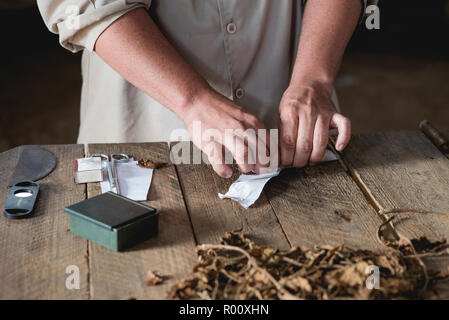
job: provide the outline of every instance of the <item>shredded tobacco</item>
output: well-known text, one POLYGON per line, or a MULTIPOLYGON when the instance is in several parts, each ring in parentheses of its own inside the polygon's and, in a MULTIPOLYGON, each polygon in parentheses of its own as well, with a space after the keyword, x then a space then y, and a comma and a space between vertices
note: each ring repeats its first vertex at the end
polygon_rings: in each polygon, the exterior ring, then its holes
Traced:
POLYGON ((165 163, 159 162, 154 162, 150 160, 144 159, 139 159, 137 165, 144 168, 155 169, 157 169, 162 167, 166 164, 165 163))
POLYGON ((324 246, 313 248, 299 247, 284 251, 265 246, 258 246, 240 232, 228 232, 223 238, 220 245, 201 245, 197 247, 199 262, 194 268, 191 276, 173 286, 168 294, 170 298, 181 299, 349 299, 418 299, 433 293, 432 288, 437 281, 448 278, 449 271, 429 273, 417 256, 421 254, 441 254, 446 252, 446 241, 432 242, 425 238, 387 243, 390 248, 386 254, 380 254, 365 250, 353 250, 342 245, 334 247, 324 246), (378 289, 368 289, 366 284, 372 270, 369 266, 379 266, 380 284, 378 289))
POLYGON ((146 283, 145 281, 146 286, 154 286, 160 284, 164 282, 164 277, 159 275, 159 274, 150 270, 149 270, 147 274, 147 278, 146 283))

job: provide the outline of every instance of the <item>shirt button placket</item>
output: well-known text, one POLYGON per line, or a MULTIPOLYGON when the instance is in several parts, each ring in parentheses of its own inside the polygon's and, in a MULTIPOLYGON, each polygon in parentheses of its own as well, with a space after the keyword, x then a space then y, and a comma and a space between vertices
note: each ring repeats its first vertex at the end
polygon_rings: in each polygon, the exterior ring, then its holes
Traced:
MULTIPOLYGON (((229 34, 233 34, 237 31, 237 27, 235 23, 231 22, 227 24, 226 29, 229 34)), ((240 87, 236 89, 234 94, 237 99, 241 99, 244 97, 245 93, 244 89, 240 87)))

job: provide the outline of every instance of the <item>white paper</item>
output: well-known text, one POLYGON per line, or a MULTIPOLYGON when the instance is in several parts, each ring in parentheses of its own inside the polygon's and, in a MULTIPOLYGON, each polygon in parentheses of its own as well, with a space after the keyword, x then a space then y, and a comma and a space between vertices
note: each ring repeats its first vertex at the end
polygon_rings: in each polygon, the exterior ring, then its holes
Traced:
POLYGON ((331 150, 327 149, 326 150, 325 154, 321 162, 321 163, 334 161, 338 160, 338 158, 331 150))
POLYGON ((101 158, 99 157, 92 157, 88 158, 81 158, 76 160, 77 162, 78 168, 77 172, 96 170, 101 170, 102 167, 101 162, 101 158))
POLYGON ((242 174, 230 187, 227 193, 224 195, 220 193, 218 195, 221 199, 228 198, 238 202, 247 210, 259 197, 266 183, 272 178, 280 174, 281 169, 278 169, 272 173, 268 173, 256 175, 257 174, 248 175, 242 174))
MULTIPOLYGON (((148 192, 152 181, 153 169, 143 168, 138 166, 136 161, 131 160, 127 162, 116 162, 117 174, 120 192, 120 194, 135 201, 146 201, 148 192)), ((108 178, 107 171, 104 171, 105 180, 100 183, 102 192, 103 193, 110 191, 110 186, 108 178)))
MULTIPOLYGON (((226 198, 231 199, 239 203, 243 208, 248 209, 259 197, 265 185, 271 178, 276 177, 280 173, 282 169, 278 169, 272 173, 268 173, 256 175, 257 174, 248 175, 242 174, 230 187, 227 193, 224 195, 220 193, 218 195, 221 200, 226 198)), ((324 157, 321 162, 326 162, 338 160, 337 159, 336 155, 331 151, 327 149, 324 157)))

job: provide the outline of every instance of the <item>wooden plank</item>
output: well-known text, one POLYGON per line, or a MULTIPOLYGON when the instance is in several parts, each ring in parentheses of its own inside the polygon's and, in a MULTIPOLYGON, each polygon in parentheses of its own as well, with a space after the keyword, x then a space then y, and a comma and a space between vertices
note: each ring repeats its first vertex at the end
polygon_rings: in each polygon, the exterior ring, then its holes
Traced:
MULTIPOLYGON (((236 202, 228 199, 222 200, 218 197, 218 193, 226 193, 230 186, 239 176, 238 170, 234 170, 233 176, 229 179, 223 179, 214 172, 211 166, 204 164, 182 164, 176 166, 180 182, 198 243, 219 243, 220 239, 226 232, 240 230, 260 245, 269 245, 284 249, 290 248, 290 246, 276 217, 264 194, 259 198, 256 203, 247 210, 243 208, 236 202)), ((192 151, 198 149, 189 142, 179 142, 190 147, 192 151)))
MULTIPOLYGON (((84 156, 83 145, 54 145, 43 147, 56 155, 58 161, 56 169, 47 177, 39 181, 40 191, 34 214, 29 219, 15 220, 8 219, 1 215, 0 223, 0 299, 86 299, 90 296, 88 290, 87 241, 73 235, 69 230, 69 217, 62 211, 65 206, 84 200, 86 196, 85 185, 75 185, 73 178, 73 160, 84 156), (68 276, 65 272, 68 265, 78 266, 80 273, 80 289, 67 290, 65 283, 68 276)), ((0 207, 3 208, 9 190, 6 186, 8 178, 16 164, 18 157, 18 148, 0 154, 0 182, 1 186, 0 195, 0 207)))
MULTIPOLYGON (((393 223, 395 230, 401 235, 411 239, 424 236, 433 241, 449 238, 449 161, 420 131, 394 132, 369 134, 354 137, 344 156, 355 178, 362 186, 380 212, 394 212, 385 216, 395 216, 393 223)), ((449 267, 449 255, 435 257, 429 256, 422 258, 428 269, 440 271, 445 270, 449 267)), ((440 299, 447 299, 449 295, 449 281, 442 281, 437 284, 436 290, 440 299)))
MULTIPOLYGON (((93 299, 125 299, 129 298, 148 299, 163 299, 171 286, 189 273, 196 261, 195 246, 194 238, 174 166, 170 165, 154 171, 153 178, 148 197, 151 201, 143 202, 160 210, 159 231, 158 236, 124 252, 115 252, 90 242, 89 249, 90 255, 91 293, 93 299), (162 285, 147 287, 145 282, 148 270, 157 271, 161 274, 170 277, 162 285)), ((136 159, 142 158, 165 162, 169 162, 169 152, 167 143, 158 143, 156 144, 115 144, 111 145, 99 144, 88 145, 88 154, 101 153, 105 154, 118 153, 125 153, 132 156, 136 159)), ((92 197, 101 193, 99 184, 88 184, 88 196, 92 197)))
POLYGON ((268 198, 288 238, 293 246, 303 245, 310 247, 318 245, 335 245, 344 244, 349 247, 379 251, 388 250, 377 238, 378 229, 382 222, 378 215, 368 203, 362 193, 354 182, 338 162, 319 164, 318 166, 299 169, 286 169, 275 179, 271 180, 265 189, 268 198))
POLYGON ((355 136, 352 141, 344 156, 356 176, 367 189, 379 210, 396 211, 394 225, 398 231, 409 238, 415 238, 426 235, 431 240, 449 239, 449 161, 420 131, 404 131, 400 132, 378 133, 355 136))

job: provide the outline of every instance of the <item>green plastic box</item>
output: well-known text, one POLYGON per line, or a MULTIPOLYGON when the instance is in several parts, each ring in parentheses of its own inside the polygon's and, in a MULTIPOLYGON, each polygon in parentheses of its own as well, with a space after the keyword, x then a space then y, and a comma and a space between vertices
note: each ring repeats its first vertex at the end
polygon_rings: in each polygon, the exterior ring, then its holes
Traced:
POLYGON ((139 203, 117 194, 108 192, 64 208, 64 211, 68 213, 70 217, 70 228, 71 232, 101 245, 115 251, 121 251, 137 244, 157 235, 158 231, 158 211, 154 208, 139 203))

